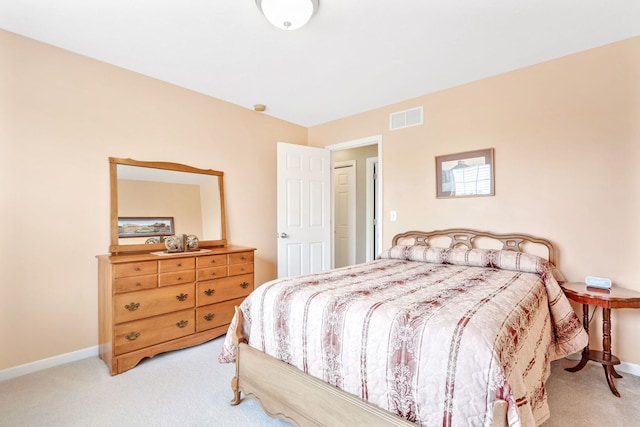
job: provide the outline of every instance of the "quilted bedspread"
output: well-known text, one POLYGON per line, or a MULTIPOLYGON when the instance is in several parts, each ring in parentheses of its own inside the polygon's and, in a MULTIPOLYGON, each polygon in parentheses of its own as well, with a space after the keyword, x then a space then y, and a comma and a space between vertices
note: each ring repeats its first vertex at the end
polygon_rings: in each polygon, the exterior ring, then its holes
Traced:
MULTIPOLYGON (((550 362, 582 349, 589 339, 579 320, 552 274, 550 264, 542 258, 514 251, 441 249, 418 246, 396 246, 383 253, 380 260, 312 275, 270 281, 258 288, 242 303, 243 329, 249 345, 393 413, 423 426, 491 426, 494 402, 499 398, 508 401, 509 426, 537 426, 549 417, 544 383, 550 372, 550 362)), ((228 334, 218 361, 233 362, 236 350, 228 334)))

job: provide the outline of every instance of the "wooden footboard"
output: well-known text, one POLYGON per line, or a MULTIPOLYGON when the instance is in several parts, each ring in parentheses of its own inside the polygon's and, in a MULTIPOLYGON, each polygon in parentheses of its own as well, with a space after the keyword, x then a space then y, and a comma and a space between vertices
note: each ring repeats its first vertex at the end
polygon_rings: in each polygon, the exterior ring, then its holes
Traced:
MULTIPOLYGON (((241 401, 241 392, 248 397, 255 398, 262 406, 266 413, 272 417, 284 419, 298 426, 351 426, 355 425, 378 426, 400 426, 415 427, 415 424, 408 421, 309 375, 291 366, 249 346, 242 334, 242 313, 236 306, 236 328, 233 334, 233 341, 237 348, 236 361, 236 374, 232 381, 233 398, 231 405, 238 405, 241 401)), ((494 407, 494 427, 507 427, 507 401, 498 401, 494 407)))

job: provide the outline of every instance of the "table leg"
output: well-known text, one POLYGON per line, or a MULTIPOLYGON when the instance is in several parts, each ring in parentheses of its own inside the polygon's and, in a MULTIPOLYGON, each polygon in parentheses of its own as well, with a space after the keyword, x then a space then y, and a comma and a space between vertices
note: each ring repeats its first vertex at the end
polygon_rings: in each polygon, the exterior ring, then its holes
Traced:
POLYGON ((612 375, 616 378, 623 378, 623 376, 621 375, 615 370, 614 365, 611 365, 612 375))
POLYGON ((611 359, 611 309, 607 308, 603 308, 603 357, 605 361, 610 361, 611 359))
MULTIPOLYGON (((603 357, 604 361, 609 362, 611 361, 611 308, 603 308, 603 357)), ((613 377, 622 378, 615 370, 611 364, 603 364, 606 379, 613 394, 620 398, 620 395, 615 386, 613 377)))
MULTIPOLYGON (((584 368, 589 360, 589 344, 588 341, 582 352, 582 357, 578 364, 573 367, 565 368, 566 371, 571 372, 576 372, 584 368)), ((588 335, 589 329, 589 304, 583 304, 583 326, 588 335)))
POLYGON ((602 367, 603 366, 605 372, 605 376, 609 385, 610 389, 615 396, 620 397, 621 397, 619 392, 618 392, 613 379, 613 367, 612 365, 604 365, 603 363, 602 367))

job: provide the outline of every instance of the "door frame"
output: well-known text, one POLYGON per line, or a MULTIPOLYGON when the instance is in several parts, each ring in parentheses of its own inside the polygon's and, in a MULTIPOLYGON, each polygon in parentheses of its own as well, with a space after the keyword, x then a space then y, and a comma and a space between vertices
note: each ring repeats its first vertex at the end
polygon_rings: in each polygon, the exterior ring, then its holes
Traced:
MULTIPOLYGON (((325 146, 325 148, 331 151, 331 168, 333 171, 333 152, 336 151, 372 145, 377 145, 378 170, 377 179, 377 191, 378 197, 376 217, 378 218, 378 226, 376 229, 376 237, 379 247, 382 248, 383 223, 382 219, 383 191, 383 177, 382 138, 382 134, 375 135, 325 146)), ((334 245, 333 243, 335 231, 335 224, 332 220, 331 229, 332 248, 331 261, 331 266, 334 267, 334 245)), ((333 193, 333 182, 331 186, 332 191, 331 198, 331 211, 333 216, 335 209, 333 202, 335 196, 333 193)), ((366 249, 367 254, 373 251, 369 246, 366 249)), ((374 242, 368 242, 371 244, 375 246, 374 242)))
POLYGON ((376 247, 380 249, 381 239, 371 239, 374 233, 374 229, 378 230, 382 222, 381 213, 377 211, 381 205, 381 198, 379 194, 380 188, 377 181, 379 176, 380 168, 378 157, 371 157, 366 159, 366 201, 365 226, 366 240, 365 244, 366 248, 365 263, 374 260, 376 256, 376 247), (375 201, 375 207, 372 207, 372 201, 375 201), (376 182, 375 186, 371 183, 376 182), (373 167, 377 164, 377 168, 373 167))

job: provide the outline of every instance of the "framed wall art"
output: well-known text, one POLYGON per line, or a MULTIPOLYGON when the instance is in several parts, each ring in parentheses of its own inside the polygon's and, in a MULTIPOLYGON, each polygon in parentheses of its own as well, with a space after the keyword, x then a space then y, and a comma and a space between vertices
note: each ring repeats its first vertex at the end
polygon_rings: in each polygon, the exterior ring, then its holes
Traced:
POLYGON ((118 237, 122 238, 135 237, 169 236, 174 235, 174 217, 118 217, 118 237))
POLYGON ((494 152, 493 148, 436 156, 436 198, 476 197, 495 195, 494 184, 494 152))

